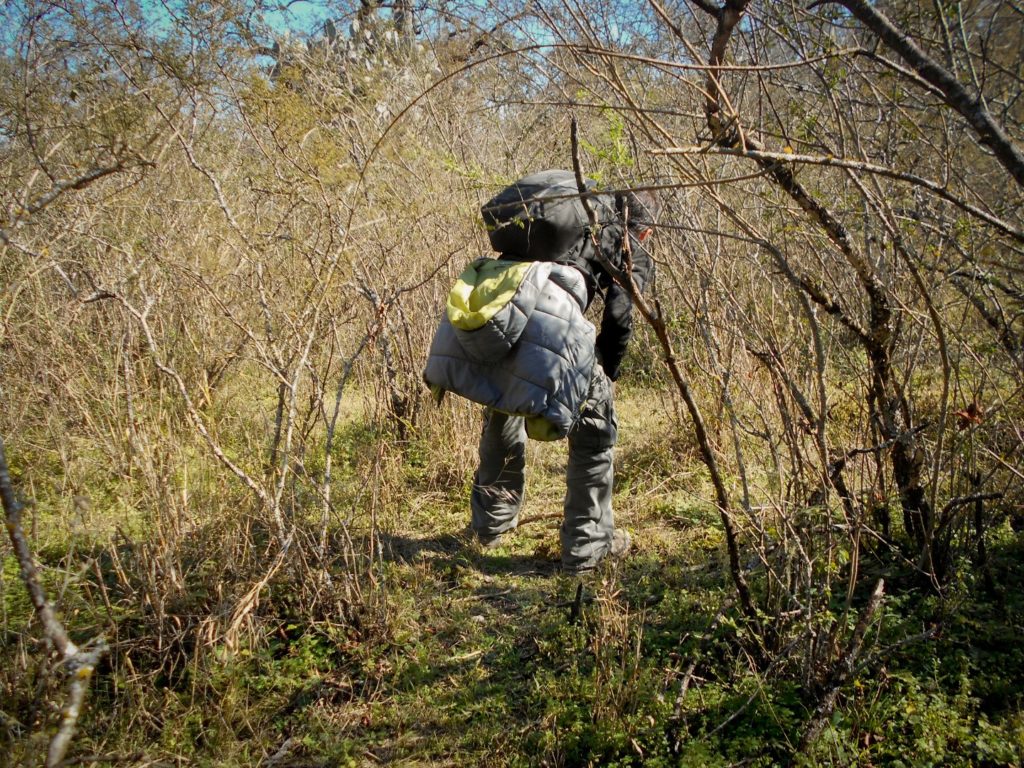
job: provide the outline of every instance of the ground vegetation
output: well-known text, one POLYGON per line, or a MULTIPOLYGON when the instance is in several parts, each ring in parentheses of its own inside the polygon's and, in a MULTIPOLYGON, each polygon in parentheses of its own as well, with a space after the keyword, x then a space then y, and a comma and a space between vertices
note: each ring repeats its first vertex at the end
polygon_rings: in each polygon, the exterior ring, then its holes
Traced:
POLYGON ((15 765, 895 765, 1020 766, 1024 761, 1022 621, 1024 572, 1024 284, 1024 11, 1015 0, 758 2, 754 0, 354 3, 292 4, 19 0, 0 9, 0 486, 9 536, 0 547, 0 763, 15 765), (581 579, 557 572, 564 445, 531 445, 529 494, 521 530, 495 550, 482 550, 464 536, 480 409, 451 397, 436 406, 419 375, 446 291, 465 263, 489 251, 478 207, 509 181, 546 167, 576 168, 606 189, 654 189, 665 204, 652 242, 658 278, 637 304, 637 332, 618 387, 617 523, 633 532, 634 556, 581 579))

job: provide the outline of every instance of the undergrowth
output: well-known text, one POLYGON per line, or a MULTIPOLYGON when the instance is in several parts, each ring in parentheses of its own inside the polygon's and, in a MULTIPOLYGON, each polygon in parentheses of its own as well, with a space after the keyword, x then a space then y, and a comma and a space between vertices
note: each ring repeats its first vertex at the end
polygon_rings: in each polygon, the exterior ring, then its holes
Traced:
MULTIPOLYGON (((996 591, 965 562, 955 590, 928 597, 889 564, 890 589, 869 631, 867 646, 820 737, 804 752, 798 746, 815 698, 782 652, 768 665, 757 659, 758 644, 734 605, 718 517, 707 502, 701 473, 689 448, 674 439, 671 417, 644 417, 643 392, 626 392, 617 497, 618 523, 634 533, 634 555, 581 580, 559 573, 557 545, 564 445, 530 446, 529 493, 520 529, 499 549, 483 551, 463 534, 472 452, 439 462, 438 446, 415 437, 381 451, 382 432, 361 422, 344 426, 335 457, 342 497, 356 510, 374 496, 381 505, 376 528, 348 517, 332 521, 325 551, 312 513, 292 561, 273 573, 238 643, 229 645, 214 629, 247 565, 224 542, 260 535, 244 514, 226 515, 208 530, 193 528, 173 541, 180 588, 157 590, 148 572, 162 574, 152 541, 117 537, 104 547, 71 537, 42 549, 48 585, 59 598, 76 637, 110 630, 113 651, 97 676, 74 750, 95 764, 306 765, 670 766, 787 765, 1020 766, 1024 747, 1024 651, 1019 641, 1024 620, 1024 540, 1006 524, 990 534, 990 567, 996 591), (355 567, 365 578, 358 594, 342 579, 354 566, 343 553, 363 553, 355 567)), ((26 738, 56 714, 38 705, 40 688, 55 685, 10 557, 3 567, 2 728, 5 763, 32 762, 41 745, 26 738)))

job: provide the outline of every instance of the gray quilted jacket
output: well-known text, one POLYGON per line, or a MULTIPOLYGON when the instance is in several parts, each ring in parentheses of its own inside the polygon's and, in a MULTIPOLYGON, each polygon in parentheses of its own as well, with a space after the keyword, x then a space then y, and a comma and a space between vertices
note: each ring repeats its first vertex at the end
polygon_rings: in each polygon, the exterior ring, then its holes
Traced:
POLYGON ((576 422, 587 397, 595 355, 595 327, 582 315, 587 299, 586 283, 579 271, 569 266, 547 262, 519 262, 480 258, 469 266, 454 287, 429 352, 424 378, 438 395, 447 390, 502 412, 526 417, 528 434, 535 439, 548 440, 563 438, 576 422))

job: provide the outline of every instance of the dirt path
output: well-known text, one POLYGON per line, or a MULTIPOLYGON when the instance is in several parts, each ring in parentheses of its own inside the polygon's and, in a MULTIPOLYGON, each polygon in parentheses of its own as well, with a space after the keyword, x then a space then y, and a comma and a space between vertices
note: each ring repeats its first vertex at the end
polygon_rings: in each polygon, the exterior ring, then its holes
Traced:
POLYGON ((622 564, 607 564, 583 579, 560 573, 558 542, 566 449, 564 444, 531 444, 528 454, 528 489, 520 528, 499 547, 485 551, 463 533, 469 517, 465 502, 438 503, 435 495, 411 502, 415 515, 398 522, 385 544, 393 583, 401 587, 391 596, 397 630, 393 647, 374 663, 384 667, 382 688, 353 733, 356 762, 404 765, 557 764, 572 751, 564 732, 592 727, 598 715, 585 703, 634 694, 627 690, 665 661, 685 630, 678 626, 679 602, 695 599, 687 586, 700 582, 702 591, 721 580, 718 563, 719 536, 714 517, 699 495, 701 473, 665 415, 651 416, 650 403, 626 396, 619 404, 621 426, 615 498, 617 523, 633 534, 634 550, 622 564), (617 659, 632 649, 632 682, 628 686, 600 668, 604 652, 617 659))

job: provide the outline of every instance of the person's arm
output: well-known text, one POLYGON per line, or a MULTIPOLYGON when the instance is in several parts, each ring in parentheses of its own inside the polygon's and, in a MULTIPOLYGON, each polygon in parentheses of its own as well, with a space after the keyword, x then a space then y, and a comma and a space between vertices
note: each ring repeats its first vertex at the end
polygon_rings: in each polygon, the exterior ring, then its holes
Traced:
MULTIPOLYGON (((612 281, 605 294, 600 331, 596 341, 596 348, 604 370, 608 377, 613 381, 617 380, 620 374, 620 368, 633 332, 632 300, 628 291, 612 281)), ((638 240, 631 234, 631 250, 633 266, 633 277, 638 289, 643 292, 653 276, 654 264, 648 252, 638 240)))

